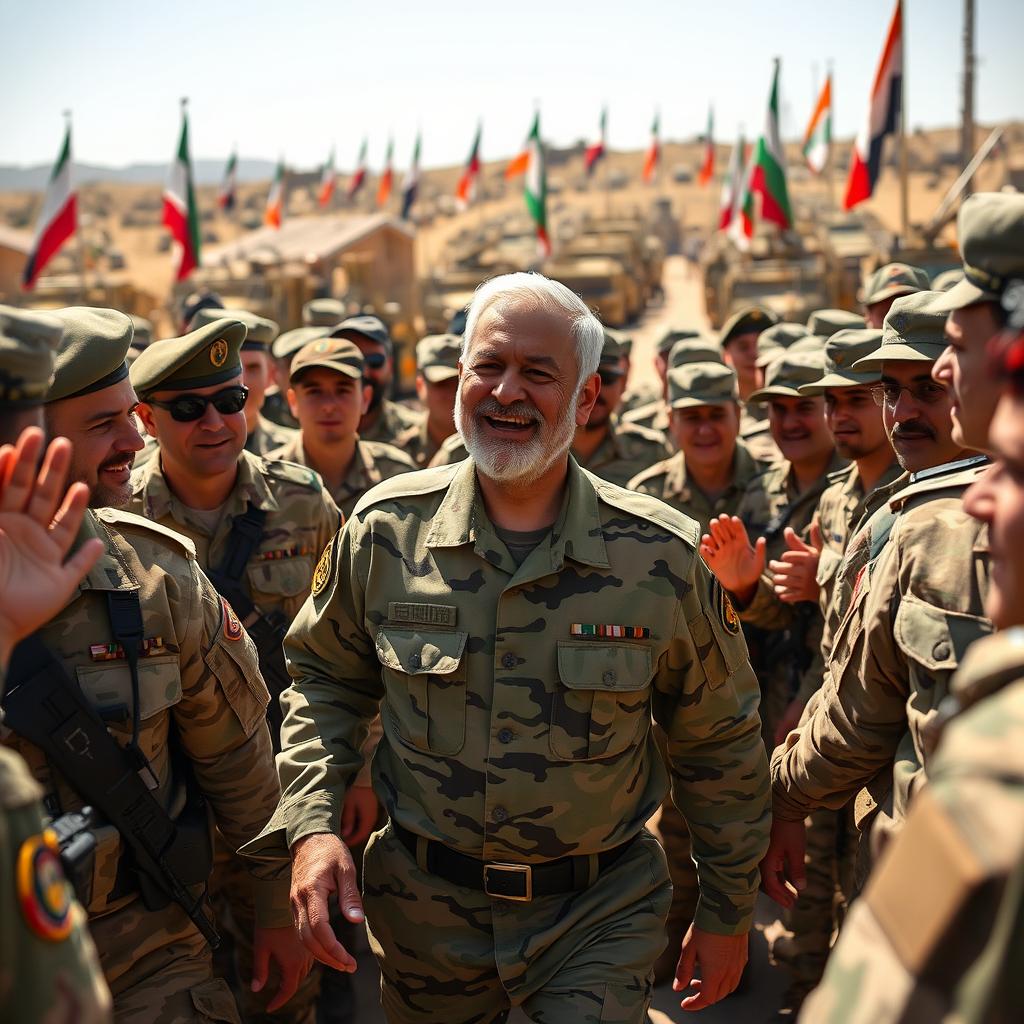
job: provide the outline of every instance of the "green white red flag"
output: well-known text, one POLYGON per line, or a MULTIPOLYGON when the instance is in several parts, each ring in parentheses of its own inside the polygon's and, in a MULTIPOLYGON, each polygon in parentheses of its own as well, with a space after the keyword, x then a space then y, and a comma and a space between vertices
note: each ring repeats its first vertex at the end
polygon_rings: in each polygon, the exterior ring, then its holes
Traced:
POLYGON ((737 190, 727 234, 741 251, 748 251, 754 233, 753 206, 751 183, 755 169, 755 150, 749 146, 745 146, 741 137, 739 149, 741 156, 740 164, 741 170, 740 186, 737 190))
POLYGON ((544 258, 551 255, 551 245, 547 230, 546 206, 547 192, 546 167, 545 153, 540 134, 539 121, 539 113, 537 111, 526 144, 527 163, 524 180, 524 196, 527 208, 535 224, 539 248, 544 258))
POLYGON ((654 182, 660 161, 661 150, 660 137, 660 111, 655 115, 651 130, 651 139, 645 157, 642 174, 643 181, 647 183, 654 182))
POLYGON ((776 58, 764 130, 757 140, 748 177, 748 182, 742 206, 743 211, 752 225, 754 217, 754 194, 761 195, 760 215, 762 220, 786 229, 792 227, 792 214, 789 200, 785 168, 785 157, 779 129, 779 83, 780 61, 776 58))
POLYGON ((481 169, 480 147, 481 141, 482 125, 478 123, 471 150, 462 174, 458 183, 455 194, 457 206, 464 210, 475 200, 477 184, 481 169))
POLYGON ((743 177, 746 145, 742 132, 732 151, 727 172, 722 184, 719 209, 718 230, 725 230, 729 228, 735 215, 738 214, 739 201, 743 190, 743 177))
POLYGON ((264 224, 279 230, 283 217, 285 182, 285 170, 283 157, 281 157, 277 165, 274 178, 267 199, 264 216, 264 224))
POLYGON ((226 166, 223 180, 218 193, 218 204, 226 213, 234 209, 237 199, 237 151, 233 151, 226 166))
POLYGON ((802 147, 803 154, 809 168, 814 174, 821 174, 828 162, 832 138, 832 115, 831 72, 826 77, 823 88, 805 134, 802 147))
POLYGON ((377 207, 382 207, 386 205, 392 192, 394 175, 393 168, 393 140, 389 139, 385 160, 385 165, 380 180, 376 200, 377 207))
POLYGON ((348 199, 352 200, 364 185, 367 175, 367 140, 364 138, 360 148, 357 160, 357 165, 349 182, 346 194, 348 199))
POLYGON ((713 108, 709 108, 707 127, 705 138, 705 152, 703 162, 698 177, 698 183, 703 186, 708 185, 714 176, 715 156, 715 150, 713 138, 713 108))
POLYGON ((320 182, 318 192, 318 202, 321 207, 325 207, 329 205, 336 186, 337 176, 335 165, 335 150, 332 148, 328 159, 321 169, 320 182))
POLYGON ((182 101, 182 125, 178 148, 172 165, 170 179, 163 193, 163 224, 168 227, 174 239, 181 247, 181 255, 176 277, 179 281, 188 277, 192 270, 200 266, 200 235, 198 209, 195 197, 189 147, 189 131, 186 101, 182 101))
POLYGON ((584 153, 585 172, 588 177, 592 176, 598 162, 605 156, 606 146, 607 108, 603 107, 601 113, 599 127, 599 136, 597 141, 587 146, 584 153))
POLYGON ((22 275, 22 287, 26 290, 31 290, 43 270, 77 229, 77 196, 72 177, 71 127, 69 121, 57 160, 52 170, 37 223, 35 237, 22 275))

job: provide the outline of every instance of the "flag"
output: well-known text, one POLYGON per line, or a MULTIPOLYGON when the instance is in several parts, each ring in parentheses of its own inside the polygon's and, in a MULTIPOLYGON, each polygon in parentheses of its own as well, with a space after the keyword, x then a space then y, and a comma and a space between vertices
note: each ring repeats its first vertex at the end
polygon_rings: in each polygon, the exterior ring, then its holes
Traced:
POLYGON ((237 151, 233 151, 226 166, 222 183, 218 195, 218 204, 226 213, 234 209, 237 199, 237 151))
POLYGON ((754 214, 754 195, 758 193, 761 197, 760 219, 786 229, 793 225, 785 171, 785 157, 779 129, 779 81, 780 61, 776 58, 764 130, 757 141, 749 168, 742 208, 744 214, 752 226, 754 214))
POLYGON ((23 273, 22 287, 31 291, 42 271, 63 245, 77 231, 77 197, 72 178, 71 127, 69 121, 57 160, 51 172, 39 217, 33 242, 23 273))
POLYGON ((174 240, 180 244, 182 252, 176 279, 180 281, 188 277, 192 270, 200 266, 200 235, 198 209, 195 198, 189 149, 188 121, 186 103, 182 100, 182 126, 179 144, 171 170, 170 180, 163 193, 163 224, 169 228, 174 240))
POLYGON ((408 220, 411 209, 416 199, 420 180, 420 164, 421 138, 419 132, 416 138, 411 165, 403 184, 402 206, 401 215, 402 219, 408 220))
POLYGON ((726 176, 723 180, 719 210, 718 230, 726 230, 730 225, 737 207, 743 186, 743 180, 745 141, 741 132, 737 143, 732 152, 726 176))
POLYGON ((698 176, 698 183, 703 186, 708 184, 714 176, 715 152, 713 137, 713 109, 709 107, 705 146, 704 160, 698 176))
POLYGON ((551 252, 550 240, 547 232, 546 211, 547 188, 545 155, 539 128, 539 112, 537 112, 526 144, 527 163, 524 181, 524 196, 527 208, 536 225, 536 232, 540 250, 545 257, 550 256, 551 252))
POLYGON ((606 128, 607 110, 605 106, 601 113, 599 125, 599 137, 597 141, 587 146, 584 155, 585 171, 588 177, 592 176, 598 162, 605 156, 606 148, 606 128))
POLYGON ((337 176, 335 166, 335 152, 333 147, 328 159, 321 169, 318 197, 318 202, 321 207, 325 207, 329 205, 335 189, 337 176))
POLYGON ((802 151, 808 166, 813 173, 821 174, 829 160, 832 134, 832 115, 831 74, 829 72, 806 131, 802 147, 802 151))
POLYGON ((456 189, 456 201, 460 209, 465 209, 474 201, 476 194, 477 182, 481 169, 480 149, 482 125, 478 123, 471 150, 462 175, 456 189))
POLYGON ((377 206, 382 207, 386 205, 390 197, 393 184, 393 140, 389 140, 386 152, 385 163, 384 169, 380 179, 376 200, 377 206))
POLYGON ((745 146, 741 138, 739 148, 741 155, 740 163, 741 177, 732 208, 727 234, 741 251, 749 250, 754 231, 751 183, 756 169, 754 148, 745 146))
POLYGON ((282 156, 279 161, 275 172, 275 176, 268 194, 264 216, 264 224, 276 229, 280 228, 283 215, 285 176, 284 160, 282 156))
POLYGON ((507 179, 518 177, 526 173, 529 167, 531 155, 531 146, 532 133, 528 137, 521 152, 514 157, 507 165, 503 176, 507 179))
POLYGON ((645 158, 642 175, 643 181, 649 183, 653 181, 656 175, 660 158, 660 113, 656 113, 651 129, 651 140, 645 158))
POLYGON ((354 198, 363 186, 367 175, 366 159, 367 153, 367 140, 364 138, 358 154, 357 165, 349 182, 347 190, 347 198, 350 200, 354 198))
POLYGON ((901 0, 897 0, 875 76, 867 116, 856 138, 851 155, 849 174, 843 206, 848 210, 872 195, 880 172, 883 144, 886 136, 898 131, 902 104, 903 44, 901 0))

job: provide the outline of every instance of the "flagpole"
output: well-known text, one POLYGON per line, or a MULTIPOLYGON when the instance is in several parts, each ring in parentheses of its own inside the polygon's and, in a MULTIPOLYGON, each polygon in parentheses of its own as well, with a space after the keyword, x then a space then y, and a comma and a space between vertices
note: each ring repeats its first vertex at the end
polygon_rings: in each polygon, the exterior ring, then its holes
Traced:
MULTIPOLYGON (((77 260, 79 279, 79 296, 81 305, 88 305, 87 298, 86 271, 85 248, 84 238, 80 223, 80 219, 76 216, 75 232, 77 237, 77 260)), ((70 135, 72 127, 72 112, 69 108, 62 112, 65 119, 66 130, 70 135)), ((73 175, 74 167, 74 151, 72 145, 70 158, 72 166, 69 170, 73 175)))
POLYGON ((907 35, 905 9, 901 0, 901 31, 900 35, 902 78, 901 84, 899 137, 901 228, 901 240, 905 245, 909 238, 909 200, 908 177, 908 155, 906 137, 907 102, 908 90, 906 41, 907 35))

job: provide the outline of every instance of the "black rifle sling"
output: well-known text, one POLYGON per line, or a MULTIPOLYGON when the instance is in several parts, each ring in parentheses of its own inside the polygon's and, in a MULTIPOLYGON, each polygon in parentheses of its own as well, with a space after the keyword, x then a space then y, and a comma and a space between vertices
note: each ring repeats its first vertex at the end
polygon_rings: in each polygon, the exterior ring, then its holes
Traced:
POLYGON ((266 511, 255 507, 250 502, 244 512, 233 518, 224 555, 218 567, 210 573, 211 580, 222 594, 231 603, 236 614, 245 621, 253 612, 256 606, 241 582, 247 565, 259 546, 265 529, 266 511))
POLYGON ((127 750, 136 761, 138 769, 149 771, 155 786, 157 781, 147 760, 138 745, 141 722, 140 684, 138 671, 139 655, 144 635, 144 623, 138 590, 119 591, 107 591, 108 615, 112 634, 115 641, 123 650, 130 674, 132 693, 132 734, 127 750))

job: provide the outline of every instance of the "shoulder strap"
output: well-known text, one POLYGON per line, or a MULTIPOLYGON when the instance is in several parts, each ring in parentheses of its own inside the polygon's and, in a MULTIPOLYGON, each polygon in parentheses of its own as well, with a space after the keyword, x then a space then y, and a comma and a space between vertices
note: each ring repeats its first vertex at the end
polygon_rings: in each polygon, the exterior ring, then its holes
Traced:
POLYGON ((217 574, 230 580, 236 582, 241 580, 247 564, 259 545, 265 529, 266 510, 256 508, 250 501, 245 512, 233 518, 224 556, 216 570, 217 574))
POLYGON ((144 635, 144 623, 138 590, 107 591, 108 616, 114 640, 124 651, 130 674, 132 690, 132 735, 127 749, 139 768, 150 773, 154 789, 158 781, 147 759, 138 745, 141 721, 140 688, 138 669, 139 654, 144 635))

